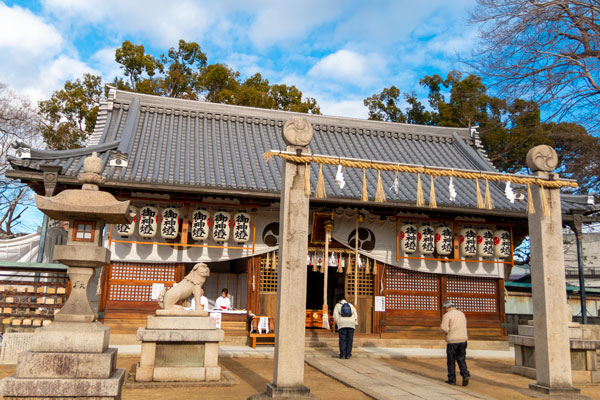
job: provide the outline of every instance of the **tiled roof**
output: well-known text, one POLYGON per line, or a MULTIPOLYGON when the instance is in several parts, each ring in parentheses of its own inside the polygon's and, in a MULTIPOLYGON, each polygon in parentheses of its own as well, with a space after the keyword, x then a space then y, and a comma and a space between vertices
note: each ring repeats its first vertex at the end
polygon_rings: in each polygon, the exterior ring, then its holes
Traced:
MULTIPOLYGON (((282 162, 278 157, 266 162, 262 156, 265 151, 285 149, 282 134, 284 122, 293 116, 303 116, 312 123, 315 135, 310 145, 312 153, 481 171, 496 171, 479 146, 478 137, 467 128, 449 128, 403 124, 304 114, 159 97, 120 91, 112 89, 108 102, 101 106, 96 130, 90 138, 88 146, 80 149, 61 151, 45 151, 31 150, 30 158, 9 158, 13 168, 38 170, 45 164, 62 166, 60 175, 77 176, 82 166, 83 158, 95 150, 106 165, 102 174, 111 182, 144 182, 150 184, 183 185, 197 189, 241 190, 255 194, 279 193, 282 162)), ((475 181, 454 179, 457 195, 455 202, 448 200, 448 178, 439 177, 435 182, 438 206, 476 208, 475 181)), ((342 191, 334 183, 336 167, 323 166, 328 199, 360 199, 362 187, 362 172, 350 168, 344 171, 346 185, 342 191)), ((381 172, 388 202, 416 203, 416 175, 400 174, 398 193, 392 190, 395 173, 381 172)), ((525 211, 524 202, 510 203, 504 195, 504 186, 489 182, 495 210, 525 211)), ((376 173, 367 170, 369 198, 374 199, 376 188, 376 173)), ((424 176, 423 186, 426 202, 429 200, 429 178, 424 176)), ((314 188, 319 167, 313 164, 311 182, 314 188)))

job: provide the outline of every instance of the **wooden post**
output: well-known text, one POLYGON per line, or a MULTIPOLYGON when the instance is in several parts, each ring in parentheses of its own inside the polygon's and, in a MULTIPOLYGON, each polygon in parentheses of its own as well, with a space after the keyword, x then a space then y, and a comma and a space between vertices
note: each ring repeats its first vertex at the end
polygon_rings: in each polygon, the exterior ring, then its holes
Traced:
POLYGON ((356 218, 355 242, 355 260, 354 283, 354 304, 355 308, 358 308, 357 298, 358 296, 358 260, 359 262, 358 256, 359 258, 358 250, 359 224, 359 217, 360 213, 359 213, 356 218))

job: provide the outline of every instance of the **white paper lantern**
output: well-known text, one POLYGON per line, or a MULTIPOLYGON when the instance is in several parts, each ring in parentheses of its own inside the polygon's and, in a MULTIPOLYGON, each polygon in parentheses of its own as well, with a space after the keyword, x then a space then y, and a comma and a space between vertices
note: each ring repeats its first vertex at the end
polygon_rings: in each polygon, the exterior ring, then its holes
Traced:
POLYGON ((402 252, 407 253, 414 253, 417 249, 417 229, 414 225, 410 224, 406 224, 401 227, 400 232, 400 248, 402 252))
POLYGON ((236 243, 246 243, 250 239, 251 229, 251 216, 247 212, 241 211, 234 215, 233 222, 234 220, 234 228, 233 237, 236 243))
POLYGON ((146 205, 140 209, 140 216, 138 228, 138 232, 140 237, 145 238, 152 238, 156 235, 157 229, 157 224, 159 211, 156 207, 146 205))
POLYGON ((442 255, 450 255, 453 250, 453 240, 452 229, 447 226, 441 226, 436 229, 435 234, 435 242, 436 250, 437 254, 442 255))
POLYGON ((134 233, 135 229, 136 218, 137 210, 134 206, 129 206, 129 213, 132 218, 132 222, 128 224, 116 224, 115 229, 116 233, 123 237, 128 238, 134 233))
POLYGON ((494 253, 495 257, 500 258, 506 258, 510 257, 511 253, 511 242, 510 233, 505 230, 499 230, 494 232, 493 238, 494 248, 494 253))
POLYGON ((481 229, 477 231, 477 252, 480 257, 491 257, 494 251, 493 246, 493 232, 489 229, 481 229))
POLYGON ((218 211, 214 214, 213 221, 213 239, 218 242, 224 242, 228 240, 230 235, 231 215, 229 212, 222 211, 218 211))
POLYGON ((198 241, 202 241, 207 240, 209 236, 210 222, 210 213, 204 209, 198 208, 193 212, 192 217, 192 222, 191 235, 193 240, 198 241))
POLYGON ((162 213, 161 236, 165 239, 174 239, 178 236, 179 232, 179 221, 180 211, 176 208, 172 207, 168 207, 164 209, 163 208, 162 213))
POLYGON ((460 252, 462 256, 473 256, 477 254, 477 235, 475 230, 471 228, 465 228, 460 231, 460 252))
POLYGON ((435 232, 434 228, 430 225, 426 224, 419 227, 418 232, 418 249, 421 254, 425 255, 429 255, 433 253, 435 249, 435 232))

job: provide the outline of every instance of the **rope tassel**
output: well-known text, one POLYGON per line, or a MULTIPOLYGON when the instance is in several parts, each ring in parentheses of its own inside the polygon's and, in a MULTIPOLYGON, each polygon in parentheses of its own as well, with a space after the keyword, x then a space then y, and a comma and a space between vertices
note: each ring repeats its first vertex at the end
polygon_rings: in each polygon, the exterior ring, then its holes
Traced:
POLYGON ((431 178, 430 187, 430 199, 429 206, 432 208, 437 208, 436 196, 434 184, 434 178, 432 174, 430 177, 431 178))
POLYGON ((485 208, 489 210, 493 209, 493 204, 489 187, 489 182, 486 178, 485 202, 485 208))
POLYGON ((477 203, 477 207, 481 209, 485 208, 485 204, 480 190, 479 180, 480 179, 476 178, 476 193, 477 203))
POLYGON ((546 198, 545 190, 541 185, 540 188, 540 198, 542 205, 543 214, 545 217, 550 216, 550 211, 547 196, 546 198))
POLYGON ((319 169, 319 173, 317 182, 317 186, 315 192, 315 197, 318 198, 324 198, 328 197, 326 195, 324 183, 324 178, 322 170, 322 165, 320 165, 319 169))
POLYGON ((533 214, 536 212, 535 209, 533 202, 530 184, 527 185, 528 195, 528 212, 529 214, 533 214))
POLYGON ((368 197, 366 181, 366 173, 364 168, 363 170, 362 191, 361 201, 365 201, 364 202, 368 201, 368 197))
POLYGON ((375 198, 375 202, 382 203, 386 201, 386 198, 381 179, 381 175, 379 170, 378 173, 377 188, 375 198))
POLYGON ((306 162, 305 167, 304 187, 304 191, 306 196, 310 196, 311 195, 310 178, 310 164, 306 162))
POLYGON ((277 260, 278 256, 276 252, 273 252, 271 268, 273 270, 277 270, 277 260))
POLYGON ((416 201, 416 205, 420 207, 424 206, 425 204, 423 191, 422 186, 420 173, 416 175, 418 176, 417 180, 417 186, 416 201))

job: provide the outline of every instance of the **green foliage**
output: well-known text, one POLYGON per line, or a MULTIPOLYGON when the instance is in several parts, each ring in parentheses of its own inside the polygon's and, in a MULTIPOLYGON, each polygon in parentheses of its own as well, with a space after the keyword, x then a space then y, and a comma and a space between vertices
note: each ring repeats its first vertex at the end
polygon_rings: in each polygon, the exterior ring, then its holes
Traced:
POLYGON ((225 64, 213 64, 208 66, 201 71, 199 82, 199 88, 204 94, 205 99, 210 102, 231 104, 235 104, 235 95, 239 88, 239 72, 233 70, 225 64))
MULTIPOLYGON (((321 112, 314 98, 302 98, 302 93, 297 87, 280 84, 272 85, 258 73, 241 82, 239 73, 225 64, 218 63, 208 65, 206 56, 198 43, 180 40, 177 48, 170 48, 166 54, 161 55, 158 59, 146 53, 144 46, 125 41, 115 52, 115 61, 120 64, 124 77, 115 77, 111 84, 118 89, 162 96, 196 100, 200 99, 212 102, 317 114, 321 112)), ((85 74, 82 79, 66 82, 63 88, 54 92, 50 99, 39 103, 39 127, 49 149, 68 149, 81 146, 94 128, 103 92, 101 77, 85 74)))
POLYGON ((404 123, 406 122, 406 116, 398 106, 397 103, 399 101, 400 91, 397 87, 393 86, 389 88, 384 88, 380 94, 375 94, 363 100, 364 105, 369 108, 369 119, 373 120, 404 123))
POLYGON ((80 147, 89 135, 93 132, 99 108, 99 103, 102 97, 103 91, 101 83, 101 77, 89 74, 84 74, 83 78, 66 82, 63 89, 55 91, 49 100, 40 101, 38 114, 41 118, 39 124, 39 128, 49 148, 59 150, 80 147))
POLYGON ((597 193, 600 189, 600 139, 591 135, 580 125, 572 123, 543 123, 540 118, 541 112, 537 103, 520 99, 510 101, 488 95, 487 90, 480 77, 475 75, 469 75, 463 78, 461 73, 452 70, 445 79, 438 75, 426 76, 419 81, 420 85, 428 89, 428 98, 431 111, 427 111, 414 92, 402 94, 406 105, 405 111, 400 108, 401 91, 394 86, 383 89, 380 94, 375 94, 365 99, 364 104, 369 108, 369 119, 396 122, 405 122, 417 124, 456 127, 478 126, 482 143, 490 159, 501 171, 514 172, 521 170, 525 164, 525 157, 529 149, 540 144, 547 144, 556 148, 561 160, 561 174, 577 179, 581 186, 580 192, 592 191, 597 193))
POLYGON ((303 99, 301 91, 294 86, 282 85, 272 85, 258 73, 241 82, 239 72, 222 63, 208 64, 206 55, 197 43, 180 40, 177 48, 172 48, 157 59, 145 53, 143 45, 134 45, 127 41, 116 51, 116 61, 120 64, 128 81, 118 77, 114 78, 113 85, 119 89, 170 97, 190 99, 201 99, 211 102, 319 114, 320 110, 315 99, 309 98, 303 99))
POLYGON ((125 76, 129 79, 127 86, 130 90, 141 93, 154 94, 151 90, 155 87, 151 82, 153 77, 157 71, 162 72, 164 67, 162 63, 150 55, 146 53, 143 45, 135 45, 128 41, 125 41, 120 48, 115 51, 115 61, 120 64, 125 76))
POLYGON ((177 49, 171 48, 166 55, 161 55, 161 61, 165 68, 165 74, 161 81, 162 85, 163 95, 170 97, 174 97, 192 99, 197 99, 197 92, 199 84, 200 70, 206 66, 207 62, 207 57, 196 42, 188 42, 180 40, 177 49))

